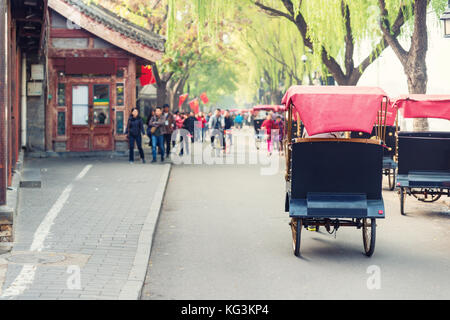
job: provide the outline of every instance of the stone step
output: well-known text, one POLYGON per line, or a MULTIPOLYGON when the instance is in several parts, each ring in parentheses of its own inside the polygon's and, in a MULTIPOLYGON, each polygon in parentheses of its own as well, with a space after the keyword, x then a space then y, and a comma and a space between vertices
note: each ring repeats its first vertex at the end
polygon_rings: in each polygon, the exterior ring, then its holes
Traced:
POLYGON ((36 169, 31 168, 27 169, 23 169, 21 177, 20 186, 22 188, 41 188, 42 183, 41 182, 41 174, 40 169, 36 169))

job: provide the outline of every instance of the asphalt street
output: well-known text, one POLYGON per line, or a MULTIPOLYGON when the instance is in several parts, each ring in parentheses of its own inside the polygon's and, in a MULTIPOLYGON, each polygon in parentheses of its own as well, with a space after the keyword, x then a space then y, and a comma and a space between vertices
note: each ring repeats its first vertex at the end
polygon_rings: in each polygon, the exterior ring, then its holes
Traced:
POLYGON ((428 204, 422 203, 411 197, 407 197, 406 208, 407 216, 400 216, 399 198, 396 192, 387 190, 387 178, 384 179, 385 189, 383 193, 386 211, 386 219, 378 221, 375 254, 370 259, 363 254, 362 231, 355 228, 340 228, 336 235, 329 235, 323 228, 320 233, 305 231, 302 236, 302 259, 293 255, 291 234, 288 215, 284 210, 285 183, 284 181, 284 161, 280 160, 280 169, 275 175, 261 175, 261 165, 177 165, 173 166, 154 242, 145 284, 142 293, 142 299, 394 299, 450 299, 450 208, 443 202, 428 204))

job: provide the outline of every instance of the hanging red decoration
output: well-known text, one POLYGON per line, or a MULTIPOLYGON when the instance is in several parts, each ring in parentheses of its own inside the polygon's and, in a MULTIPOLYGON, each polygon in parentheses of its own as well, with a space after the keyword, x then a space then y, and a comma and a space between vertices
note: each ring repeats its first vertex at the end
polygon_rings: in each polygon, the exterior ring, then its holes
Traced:
POLYGON ((187 93, 185 94, 180 95, 179 100, 179 107, 181 107, 188 97, 188 94, 187 93))
POLYGON ((140 80, 141 86, 146 86, 144 85, 152 84, 156 83, 156 80, 154 76, 152 71, 152 67, 149 65, 146 66, 142 65, 141 68, 141 75, 140 80))
POLYGON ((201 101, 202 99, 203 104, 207 104, 209 101, 208 97, 207 96, 205 91, 204 94, 203 92, 200 96, 201 101))
POLYGON ((189 103, 189 105, 191 109, 195 114, 199 113, 199 102, 198 98, 196 98, 192 100, 189 103))

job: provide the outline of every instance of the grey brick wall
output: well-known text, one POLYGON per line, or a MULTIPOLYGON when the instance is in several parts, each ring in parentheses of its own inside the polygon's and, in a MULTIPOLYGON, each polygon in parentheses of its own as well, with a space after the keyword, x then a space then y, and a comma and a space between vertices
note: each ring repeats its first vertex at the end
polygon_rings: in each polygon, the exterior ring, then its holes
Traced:
MULTIPOLYGON (((30 151, 45 151, 45 111, 46 95, 45 84, 48 80, 44 78, 44 88, 42 96, 38 97, 27 97, 27 149, 30 151)), ((40 60, 36 55, 28 55, 27 58, 27 78, 30 79, 30 74, 31 64, 45 64, 45 59, 40 60)))

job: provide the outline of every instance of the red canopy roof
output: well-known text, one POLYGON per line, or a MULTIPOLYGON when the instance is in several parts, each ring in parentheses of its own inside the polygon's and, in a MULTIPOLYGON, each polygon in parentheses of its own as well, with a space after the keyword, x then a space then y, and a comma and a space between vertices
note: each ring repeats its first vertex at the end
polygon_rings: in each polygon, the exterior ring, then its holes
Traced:
POLYGON ((358 131, 371 133, 377 117, 377 113, 381 108, 381 104, 387 95, 382 89, 375 87, 335 86, 294 86, 289 88, 281 102, 288 107, 292 105, 299 114, 307 132, 310 136, 316 134, 339 131, 358 131))
POLYGON ((417 95, 404 95, 399 97, 395 100, 394 105, 402 110, 404 118, 438 118, 450 120, 450 95, 427 95, 423 94, 421 95, 415 94, 417 95))
MULTIPOLYGON (((387 108, 386 125, 389 126, 394 126, 397 115, 397 109, 394 104, 394 101, 389 101, 387 108)), ((385 105, 383 105, 382 116, 380 122, 380 123, 384 125, 385 117, 384 119, 385 109, 385 105)))

